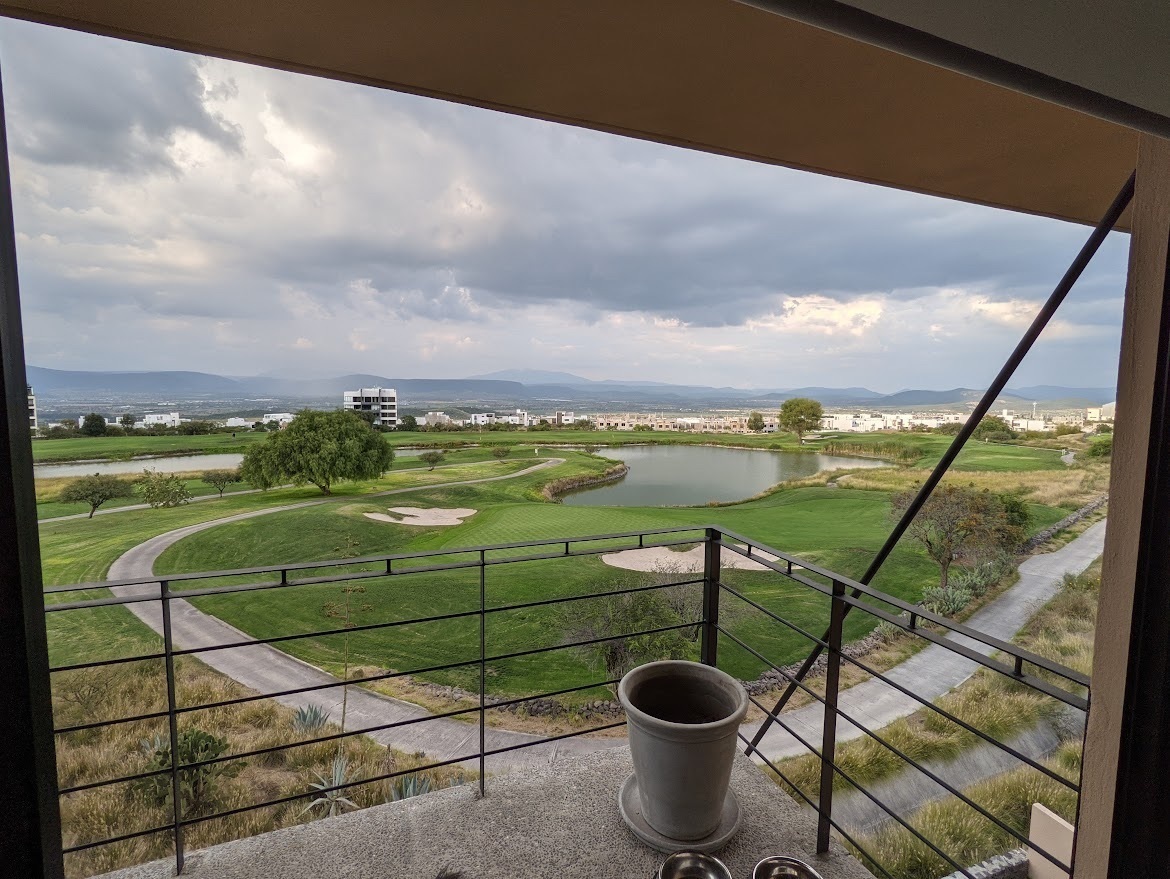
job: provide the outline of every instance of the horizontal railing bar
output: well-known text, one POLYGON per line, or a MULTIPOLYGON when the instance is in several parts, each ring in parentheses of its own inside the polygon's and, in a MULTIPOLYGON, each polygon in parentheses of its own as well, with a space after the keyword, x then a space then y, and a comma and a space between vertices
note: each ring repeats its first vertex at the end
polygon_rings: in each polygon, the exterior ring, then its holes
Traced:
MULTIPOLYGON (((924 706, 948 718, 998 749, 1016 758, 1079 794, 1079 786, 1032 759, 1027 757, 1010 746, 955 717, 943 709, 914 694, 910 693, 900 686, 887 681, 883 677, 883 681, 910 695, 924 706)), ((787 680, 794 684, 824 706, 828 707, 828 702, 824 697, 809 688, 803 681, 799 681, 792 675, 730 633, 720 629, 734 642, 779 673, 787 680)), ((838 714, 874 738, 878 737, 863 726, 851 720, 848 715, 838 710, 838 714)), ((777 720, 777 715, 763 709, 767 713, 777 720)))
POLYGON ((77 732, 125 724, 165 718, 169 716, 167 711, 161 709, 160 711, 128 717, 108 719, 54 729, 54 735, 64 735, 77 732))
POLYGON ((485 657, 484 662, 502 661, 530 655, 535 655, 564 649, 568 649, 627 638, 670 631, 692 628, 702 625, 702 620, 697 621, 620 634, 620 635, 607 636, 547 647, 537 648, 505 654, 485 657))
POLYGON ((169 766, 163 769, 149 771, 108 779, 75 785, 59 789, 57 793, 61 796, 103 787, 110 787, 157 776, 168 775, 173 771, 169 766))
POLYGON ((829 815, 825 815, 820 808, 819 804, 806 794, 796 785, 764 754, 741 732, 737 732, 737 736, 748 745, 748 753, 754 752, 792 791, 799 795, 812 810, 823 817, 852 845, 875 866, 880 870, 887 879, 894 879, 891 873, 863 847, 837 822, 829 815))
MULTIPOLYGON (((719 544, 747 558, 747 551, 724 538, 729 537, 745 542, 757 549, 777 556, 844 585, 850 589, 928 621, 975 641, 994 647, 1000 651, 1086 687, 1090 684, 1089 678, 1081 673, 1008 642, 928 611, 920 605, 913 604, 838 574, 803 562, 722 528, 723 538, 719 544)), ((887 620, 904 629, 912 631, 907 623, 894 615, 889 615, 867 603, 847 594, 839 598, 846 603, 887 620)), ((831 589, 788 573, 767 559, 751 556, 753 560, 784 576, 796 579, 831 598, 831 589)))
POLYGON ((505 700, 485 703, 484 710, 489 711, 494 709, 505 708, 515 704, 519 704, 541 698, 547 698, 611 685, 620 682, 620 677, 603 681, 532 695, 505 700))
POLYGON ((170 832, 174 829, 172 823, 145 830, 137 831, 113 837, 63 848, 62 855, 72 854, 103 846, 110 845, 163 832, 170 832))
POLYGON ((759 603, 723 583, 719 583, 721 589, 729 593, 763 613, 775 621, 784 625, 813 642, 827 648, 829 643, 815 636, 793 623, 781 617, 759 603))
POLYGON ((490 757, 525 748, 569 738, 606 730, 626 725, 626 721, 623 720, 584 730, 565 733, 526 743, 488 750, 484 752, 484 757, 490 757))
POLYGON ((156 661, 166 659, 166 652, 133 656, 53 667, 49 668, 50 673, 66 672, 91 669, 135 662, 156 661))
MULTIPOLYGON (((375 564, 403 560, 525 548, 540 546, 583 543, 664 534, 703 533, 708 526, 688 526, 573 537, 565 537, 458 548, 450 548, 337 560, 330 560, 270 566, 260 566, 219 571, 167 575, 165 579, 172 584, 184 581, 304 570, 351 565, 375 564)), ((96 581, 44 589, 43 594, 104 589, 114 586, 141 585, 158 583, 161 578, 152 576, 111 581, 96 581)), ((678 545, 705 541, 704 535, 691 540, 681 540, 671 543, 651 544, 646 547, 678 545)), ((597 552, 622 551, 620 548, 601 548, 597 552)), ((489 560, 488 564, 524 559, 489 560)), ((479 561, 467 563, 467 567, 479 567, 479 561)))
MULTIPOLYGON (((476 560, 449 564, 392 570, 364 571, 320 577, 295 579, 174 591, 165 596, 143 593, 46 604, 44 611, 53 613, 102 607, 168 600, 172 601, 216 595, 222 595, 364 580, 381 579, 455 570, 478 569, 482 564, 476 560)), ((483 567, 515 564, 534 561, 581 557, 623 551, 629 549, 670 547, 696 542, 691 539, 671 542, 650 544, 639 547, 609 547, 575 551, 568 554, 564 552, 484 561, 483 567)), ((199 575, 198 580, 230 576, 231 572, 212 572, 199 575)), ((105 588, 135 585, 129 581, 111 581, 96 588, 105 588)), ((354 563, 348 560, 329 563, 336 566, 354 563)), ((145 581, 147 584, 158 583, 162 578, 145 581)), ((164 578, 170 583, 181 576, 164 578)))
POLYGON ((271 807, 323 794, 388 780, 397 777, 417 773, 458 763, 468 762, 479 758, 477 753, 439 761, 409 769, 396 771, 340 784, 319 788, 314 788, 302 794, 294 794, 257 804, 240 807, 209 815, 182 819, 177 825, 185 827, 242 813, 271 807))
POLYGON ((485 608, 484 613, 490 614, 572 602, 658 590, 681 586, 700 585, 706 582, 701 578, 695 579, 654 584, 595 593, 548 599, 485 608))

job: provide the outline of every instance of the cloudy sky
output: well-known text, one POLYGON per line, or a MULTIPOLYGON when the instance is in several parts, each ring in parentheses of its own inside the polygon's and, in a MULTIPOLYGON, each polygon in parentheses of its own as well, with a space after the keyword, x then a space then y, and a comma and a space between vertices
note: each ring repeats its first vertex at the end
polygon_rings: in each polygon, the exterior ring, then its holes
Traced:
MULTIPOLYGON (((424 99, 3 20, 0 35, 28 361, 64 369, 187 369, 235 375, 327 376, 360 371, 395 377, 460 377, 513 367, 565 370, 591 378, 639 379, 747 387, 864 386, 883 392, 909 387, 982 387, 989 381, 1088 233, 1081 227, 677 149, 424 99)), ((1126 237, 1114 235, 1019 374, 1016 384, 1111 385, 1116 377, 1126 237)))

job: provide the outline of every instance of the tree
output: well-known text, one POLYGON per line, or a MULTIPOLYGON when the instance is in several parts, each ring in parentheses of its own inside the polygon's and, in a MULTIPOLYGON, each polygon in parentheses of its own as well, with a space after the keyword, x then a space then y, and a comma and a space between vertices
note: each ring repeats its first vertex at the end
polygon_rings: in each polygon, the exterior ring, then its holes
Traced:
POLYGON ((119 419, 119 424, 127 431, 134 429, 135 421, 134 416, 128 413, 123 415, 119 419))
POLYGON ((97 474, 83 477, 67 485, 57 498, 61 501, 68 503, 78 503, 83 502, 89 504, 90 510, 88 518, 92 518, 97 509, 107 501, 114 499, 132 497, 134 493, 132 481, 109 475, 97 474))
POLYGON ((93 412, 85 415, 79 430, 83 435, 93 437, 104 436, 106 432, 106 421, 101 415, 93 412))
POLYGON ((987 441, 1000 441, 1015 438, 1015 434, 1006 420, 998 416, 988 415, 983 418, 973 432, 971 437, 987 441))
POLYGON ((778 427, 782 430, 792 432, 797 435, 798 443, 802 441, 804 434, 820 427, 823 410, 822 404, 810 398, 796 397, 785 401, 782 405, 778 417, 778 427))
MULTIPOLYGON (((936 488, 908 528, 908 533, 922 544, 928 555, 940 566, 940 589, 947 589, 949 572, 952 563, 963 555, 998 544, 1009 525, 1001 500, 991 493, 953 485, 943 485, 936 488)), ((895 495, 892 500, 892 516, 899 519, 917 494, 911 490, 895 495)))
POLYGON ((494 457, 501 461, 509 456, 511 449, 507 446, 500 445, 492 448, 491 453, 494 457))
POLYGON ((218 490, 219 494, 221 498, 227 486, 233 484, 243 482, 239 470, 240 469, 221 469, 201 472, 200 481, 218 490))
POLYGON ((412 415, 404 415, 399 418, 398 426, 397 430, 408 431, 418 431, 418 425, 416 417, 412 415))
POLYGON ((1104 423, 1099 423, 1095 430, 1095 434, 1102 435, 1110 434, 1113 432, 1113 428, 1110 424, 1104 423))
POLYGON ((419 456, 419 460, 428 465, 428 470, 433 471, 437 465, 444 460, 444 453, 441 451, 428 451, 423 453, 419 456))
POLYGON ((325 494, 331 494, 331 485, 337 480, 364 480, 378 478, 390 468, 393 458, 393 450, 377 431, 354 412, 343 410, 330 411, 302 410, 285 429, 271 433, 266 440, 246 453, 240 469, 242 479, 264 490, 289 481, 296 485, 313 484, 325 494))
POLYGON ((177 474, 168 474, 144 468, 143 475, 138 482, 144 501, 153 508, 164 507, 174 507, 189 502, 192 496, 184 480, 180 479, 177 474))
MULTIPOLYGON (((747 422, 747 428, 754 432, 761 432, 764 428, 764 420, 762 414, 756 411, 752 411, 749 416, 747 422)), ((818 419, 818 426, 819 424, 819 417, 818 419)))

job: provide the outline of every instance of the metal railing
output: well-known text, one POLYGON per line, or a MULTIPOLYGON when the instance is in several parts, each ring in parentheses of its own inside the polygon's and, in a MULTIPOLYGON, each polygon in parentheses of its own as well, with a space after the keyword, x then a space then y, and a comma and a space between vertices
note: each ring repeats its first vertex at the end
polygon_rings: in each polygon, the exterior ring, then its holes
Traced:
MULTIPOLYGON (((170 819, 155 826, 67 844, 67 855, 161 833, 172 835, 177 872, 183 872, 188 827, 219 819, 455 764, 477 768, 480 793, 486 792, 488 758, 625 725, 624 719, 498 747, 487 747, 487 712, 613 685, 617 679, 593 680, 581 685, 500 699, 488 697, 486 679, 491 665, 670 631, 698 630, 697 659, 717 666, 721 636, 751 657, 756 667, 774 670, 823 707, 823 730, 819 744, 802 737, 780 712, 773 712, 752 696, 753 705, 821 761, 819 792, 813 797, 790 782, 760 744, 741 732, 747 751, 779 777, 818 814, 818 850, 826 851, 833 829, 884 874, 889 875, 833 815, 834 779, 839 775, 959 873, 970 878, 971 872, 860 784, 836 761, 838 719, 852 725, 1023 845, 1027 837, 885 739, 840 705, 841 666, 849 664, 1078 794, 1080 785, 923 697, 844 648, 844 618, 849 609, 859 610, 1077 710, 1086 711, 1088 678, 1043 657, 725 529, 698 526, 501 544, 74 585, 46 590, 46 613, 54 615, 118 606, 134 610, 157 606, 158 616, 148 618, 162 637, 161 651, 55 666, 52 675, 144 662, 164 663, 167 708, 133 715, 56 727, 58 738, 123 724, 165 721, 170 758, 167 767, 59 787, 60 797, 164 776, 170 780, 170 819), (384 631, 455 620, 478 621, 478 648, 475 655, 453 661, 193 704, 180 704, 175 659, 363 632, 384 631), (477 670, 478 698, 476 705, 199 760, 179 760, 180 721, 196 712, 463 668, 477 670), (478 594, 469 607, 451 612, 255 638, 247 637, 194 646, 175 643, 173 606, 192 599, 333 584, 370 583, 455 571, 478 571, 478 594), (478 748, 417 766, 307 790, 209 814, 184 814, 182 791, 184 775, 214 765, 441 720, 477 715, 478 748), (696 618, 653 628, 614 632, 518 650, 495 652, 487 623, 495 615, 675 588, 702 588, 701 610, 696 618), (650 547, 678 547, 703 544, 703 572, 657 575, 655 582, 510 603, 489 602, 487 571, 511 565, 569 559, 650 547), (775 575, 826 600, 830 626, 822 639, 785 617, 779 609, 724 581, 720 564, 726 552, 750 559, 765 576, 775 575), (827 652, 823 694, 768 657, 738 622, 751 615, 791 631, 827 652), (735 603, 734 622, 721 617, 721 599, 735 603)), ((1042 856, 1067 869, 1058 858, 1031 845, 1042 856)))

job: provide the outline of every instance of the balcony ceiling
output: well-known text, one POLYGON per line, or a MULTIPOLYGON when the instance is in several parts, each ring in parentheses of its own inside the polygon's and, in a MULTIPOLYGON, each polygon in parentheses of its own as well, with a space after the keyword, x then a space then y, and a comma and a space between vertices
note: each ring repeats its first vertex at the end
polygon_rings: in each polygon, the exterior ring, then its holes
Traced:
POLYGON ((18 0, 0 4, 3 14, 200 53, 462 102, 646 139, 1079 222, 1096 222, 1134 165, 1138 135, 1133 129, 732 0, 284 0, 276 4, 232 0, 18 0))

